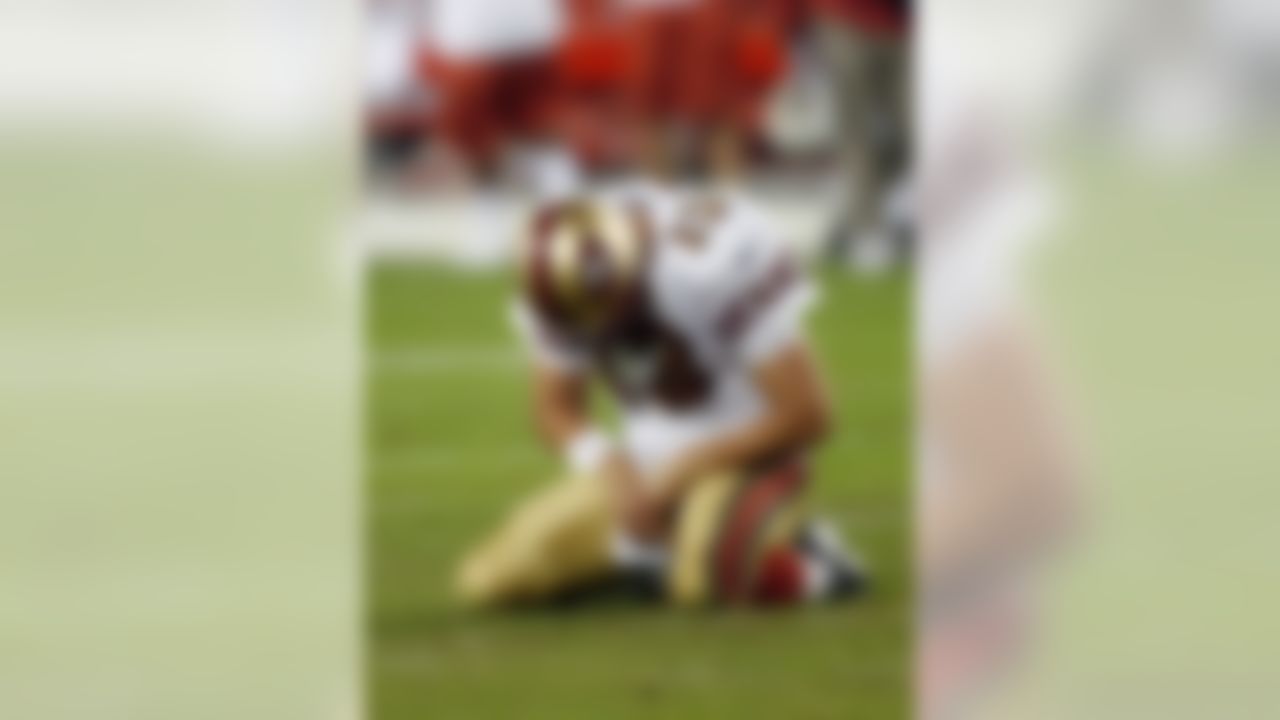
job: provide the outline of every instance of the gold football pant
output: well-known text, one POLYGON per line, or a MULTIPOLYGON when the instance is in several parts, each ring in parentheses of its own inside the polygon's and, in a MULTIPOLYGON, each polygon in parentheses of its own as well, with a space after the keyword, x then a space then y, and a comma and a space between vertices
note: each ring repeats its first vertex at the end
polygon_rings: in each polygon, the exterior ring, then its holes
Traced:
POLYGON ((789 552, 804 520, 802 491, 805 481, 803 467, 790 465, 764 472, 710 477, 697 484, 683 501, 671 542, 672 556, 667 582, 669 597, 676 604, 688 607, 752 603, 762 599, 760 592, 770 560, 779 549, 789 552))
MULTIPOLYGON (((597 477, 576 477, 554 483, 517 507, 498 529, 463 560, 456 585, 462 601, 472 606, 496 606, 545 600, 605 576, 616 568, 611 547, 614 530, 605 483, 597 477)), ((792 467, 775 472, 709 477, 695 484, 681 504, 670 543, 667 586, 670 599, 679 605, 690 606, 747 601, 755 582, 761 561, 771 549, 790 544, 802 520, 800 493, 804 480, 802 470, 792 467)))
POLYGON ((457 581, 457 590, 462 600, 469 605, 490 606, 544 600, 609 572, 612 567, 610 548, 611 522, 604 483, 593 477, 574 477, 554 483, 517 507, 494 533, 463 559, 457 581))

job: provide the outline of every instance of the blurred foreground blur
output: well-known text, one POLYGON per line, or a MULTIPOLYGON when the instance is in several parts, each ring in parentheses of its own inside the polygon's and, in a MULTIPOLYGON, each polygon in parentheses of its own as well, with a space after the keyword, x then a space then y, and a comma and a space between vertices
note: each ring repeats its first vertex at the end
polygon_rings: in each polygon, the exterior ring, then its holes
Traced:
POLYGON ((1266 243, 1275 215, 1278 15, 1263 2, 1014 3, 997 1, 928 4, 919 114, 922 234, 917 345, 921 399, 917 508, 918 568, 922 581, 917 647, 918 708, 928 717, 1256 717, 1275 713, 1273 623, 1268 610, 1280 592, 1280 574, 1265 555, 1274 538, 1266 509, 1276 500, 1267 442, 1275 398, 1274 249, 1266 243))
POLYGON ((0 9, 0 589, 0 718, 350 718, 357 704, 357 521, 353 515, 359 418, 355 390, 358 337, 351 284, 337 262, 340 229, 356 169, 343 158, 343 113, 354 95, 341 89, 351 19, 331 3, 9 3, 0 9))

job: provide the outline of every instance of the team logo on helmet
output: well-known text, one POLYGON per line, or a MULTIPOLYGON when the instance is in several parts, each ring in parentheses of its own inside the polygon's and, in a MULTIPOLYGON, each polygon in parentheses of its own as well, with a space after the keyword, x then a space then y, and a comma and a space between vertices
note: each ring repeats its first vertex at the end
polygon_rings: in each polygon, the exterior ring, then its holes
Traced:
POLYGON ((577 201, 549 207, 536 216, 525 242, 523 264, 526 291, 536 310, 559 324, 587 334, 599 333, 629 313, 639 301, 643 288, 649 250, 646 227, 637 213, 599 203, 577 201))

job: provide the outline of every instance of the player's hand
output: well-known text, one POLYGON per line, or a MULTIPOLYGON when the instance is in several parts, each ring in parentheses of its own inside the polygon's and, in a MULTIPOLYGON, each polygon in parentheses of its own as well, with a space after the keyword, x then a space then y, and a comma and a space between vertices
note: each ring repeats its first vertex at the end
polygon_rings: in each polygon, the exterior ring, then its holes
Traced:
POLYGON ((667 535, 670 523, 672 505, 665 500, 662 496, 646 490, 642 490, 629 498, 624 510, 623 525, 629 534, 635 539, 641 541, 655 542, 663 540, 667 535))
POLYGON ((640 496, 634 499, 630 510, 628 526, 636 536, 651 539, 660 539, 666 536, 680 499, 685 495, 691 482, 698 474, 698 457, 690 455, 670 465, 652 484, 644 488, 640 496))
POLYGON ((653 493, 645 484, 629 461, 622 454, 615 454, 605 463, 604 472, 609 488, 614 515, 620 527, 638 541, 655 541, 663 538, 667 530, 670 506, 661 495, 653 493))
POLYGON ((652 486, 659 502, 668 506, 674 506, 686 493, 699 476, 705 475, 708 471, 704 469, 705 461, 702 453, 695 450, 680 457, 665 468, 652 486))
POLYGON ((700 449, 695 449, 674 461, 647 487, 643 497, 635 503, 630 516, 630 525, 637 534, 648 533, 645 537, 660 538, 668 531, 676 509, 693 484, 710 472, 709 455, 700 449))

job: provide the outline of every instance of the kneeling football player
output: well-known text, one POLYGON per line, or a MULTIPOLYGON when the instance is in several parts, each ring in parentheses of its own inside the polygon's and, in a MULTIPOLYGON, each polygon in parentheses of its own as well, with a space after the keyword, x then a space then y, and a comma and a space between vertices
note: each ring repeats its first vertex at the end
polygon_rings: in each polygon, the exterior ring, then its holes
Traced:
POLYGON ((827 432, 831 422, 825 388, 802 329, 815 292, 781 243, 748 204, 729 196, 650 190, 612 197, 575 200, 543 208, 530 225, 521 262, 523 291, 514 308, 515 320, 531 349, 533 404, 538 430, 567 459, 567 476, 520 505, 498 530, 463 560, 457 586, 465 602, 485 606, 544 601, 606 576, 646 579, 667 598, 680 605, 785 604, 850 597, 863 588, 864 578, 830 527, 806 519, 801 503, 808 480, 806 457, 827 432), (597 379, 609 388, 620 408, 621 430, 611 438, 593 418, 588 390, 597 379))

